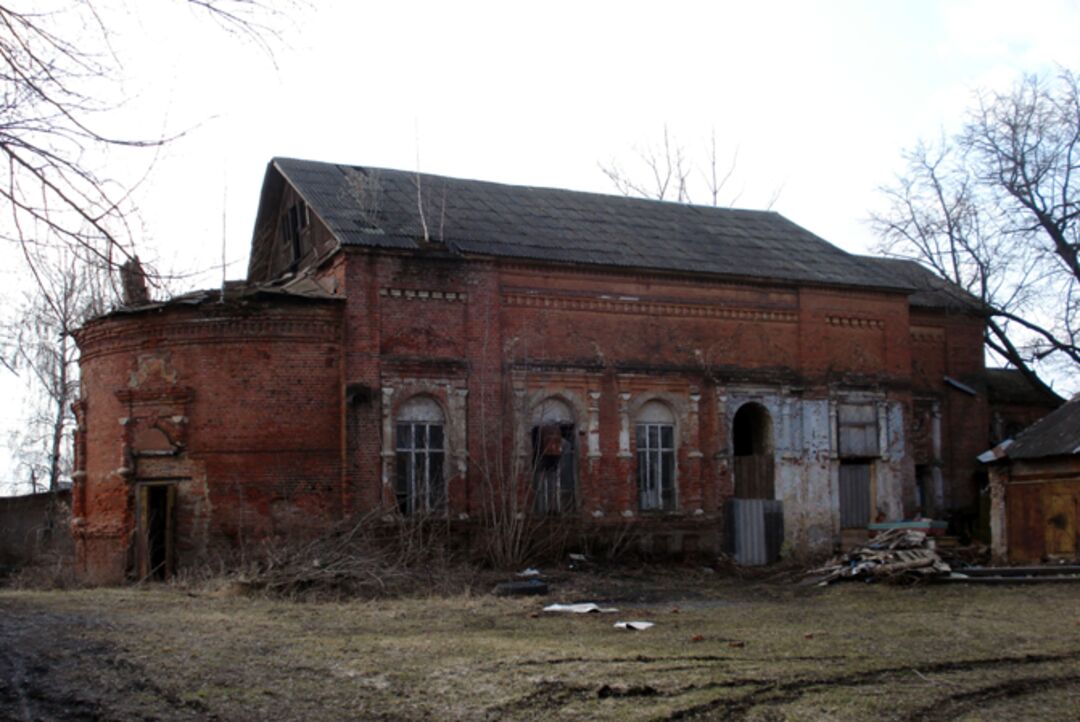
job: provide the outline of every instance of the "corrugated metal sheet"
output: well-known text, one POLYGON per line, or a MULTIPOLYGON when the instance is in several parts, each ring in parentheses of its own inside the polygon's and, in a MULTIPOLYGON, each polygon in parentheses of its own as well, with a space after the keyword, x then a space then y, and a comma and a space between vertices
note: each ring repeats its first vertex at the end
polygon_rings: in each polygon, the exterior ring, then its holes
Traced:
POLYGON ((864 528, 870 522, 871 500, 871 468, 869 464, 861 463, 846 463, 839 466, 839 485, 841 528, 864 528))
POLYGON ((728 503, 727 528, 728 544, 729 550, 737 564, 745 566, 760 566, 777 561, 783 540, 783 509, 782 502, 778 500, 754 499, 731 499, 728 503))

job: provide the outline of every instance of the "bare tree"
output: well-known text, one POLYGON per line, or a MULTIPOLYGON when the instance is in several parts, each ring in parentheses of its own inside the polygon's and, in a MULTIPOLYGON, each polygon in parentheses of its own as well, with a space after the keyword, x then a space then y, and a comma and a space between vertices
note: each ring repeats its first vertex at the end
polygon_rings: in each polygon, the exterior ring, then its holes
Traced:
MULTIPOLYGON (((738 147, 733 151, 729 161, 722 160, 718 147, 715 130, 711 132, 700 156, 689 153, 665 125, 659 145, 648 144, 635 148, 634 167, 628 169, 615 160, 600 164, 600 169, 622 195, 673 201, 690 204, 701 196, 696 189, 703 189, 707 206, 733 206, 740 200, 745 188, 728 194, 726 190, 736 172, 738 163, 738 147)), ((765 208, 773 208, 783 188, 778 186, 772 194, 765 208)))
MULTIPOLYGON (((115 137, 101 127, 104 113, 112 108, 103 91, 122 76, 122 64, 110 48, 110 19, 94 0, 73 0, 50 10, 20 8, 0 4, 0 154, 5 171, 0 179, 0 200, 6 208, 7 223, 0 225, 0 237, 27 246, 45 241, 64 244, 82 258, 106 265, 118 265, 133 256, 134 239, 128 225, 130 187, 96 168, 94 158, 128 148, 155 148, 171 139, 164 136, 137 138, 115 137)), ((275 31, 262 21, 277 13, 261 0, 181 0, 197 11, 205 12, 227 32, 243 36, 269 52, 275 31)), ((33 265, 34 254, 26 254, 26 260, 33 265)))
POLYGON ((988 315, 987 348, 1041 386, 1036 369, 1063 368, 1074 373, 1080 366, 1080 186, 1080 89, 1076 75, 1064 70, 1052 80, 1030 74, 1006 93, 980 93, 962 132, 933 144, 921 143, 906 154, 907 169, 895 184, 882 190, 890 205, 871 220, 882 239, 881 250, 890 255, 915 259, 985 303, 988 315))
POLYGON ((10 366, 24 379, 31 396, 32 408, 19 431, 13 445, 16 456, 35 488, 39 480, 46 491, 56 491, 62 479, 70 473, 71 462, 70 435, 74 421, 71 408, 78 391, 77 348, 70 334, 88 319, 104 312, 111 289, 106 268, 85 263, 70 251, 61 250, 51 262, 39 257, 35 259, 40 285, 25 295, 19 320, 4 334, 16 340, 10 366))

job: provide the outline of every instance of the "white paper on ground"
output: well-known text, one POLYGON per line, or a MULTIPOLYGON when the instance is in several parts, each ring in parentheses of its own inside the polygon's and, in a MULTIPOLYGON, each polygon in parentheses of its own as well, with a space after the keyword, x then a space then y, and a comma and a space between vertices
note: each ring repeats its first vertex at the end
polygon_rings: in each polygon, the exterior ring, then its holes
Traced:
POLYGON ((603 608, 593 603, 561 604, 556 603, 543 608, 543 611, 548 612, 583 613, 613 613, 619 611, 615 608, 603 608))
POLYGON ((645 621, 629 621, 621 622, 623 621, 614 623, 614 628, 625 630, 642 631, 654 626, 654 623, 645 621))

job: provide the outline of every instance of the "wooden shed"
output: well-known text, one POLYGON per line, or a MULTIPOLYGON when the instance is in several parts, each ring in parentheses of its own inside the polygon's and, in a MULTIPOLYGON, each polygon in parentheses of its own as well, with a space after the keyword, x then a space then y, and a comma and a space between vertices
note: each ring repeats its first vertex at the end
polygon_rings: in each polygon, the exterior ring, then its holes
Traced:
POLYGON ((990 468, 992 551, 996 562, 1025 563, 1066 559, 1074 560, 1080 557, 1080 394, 1012 439, 1005 441, 979 457, 990 468))

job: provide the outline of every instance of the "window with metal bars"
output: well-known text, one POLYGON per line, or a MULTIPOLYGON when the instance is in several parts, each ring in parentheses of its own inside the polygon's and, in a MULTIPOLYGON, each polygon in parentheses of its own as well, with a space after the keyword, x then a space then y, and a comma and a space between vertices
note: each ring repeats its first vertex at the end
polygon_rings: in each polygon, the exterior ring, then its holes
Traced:
POLYGON ((444 428, 442 424, 423 421, 410 422, 399 422, 396 427, 396 492, 399 511, 407 515, 437 511, 445 508, 444 455, 444 428))
POLYGON ((639 494, 639 505, 642 510, 675 510, 675 462, 674 425, 666 423, 638 423, 636 427, 639 494))

